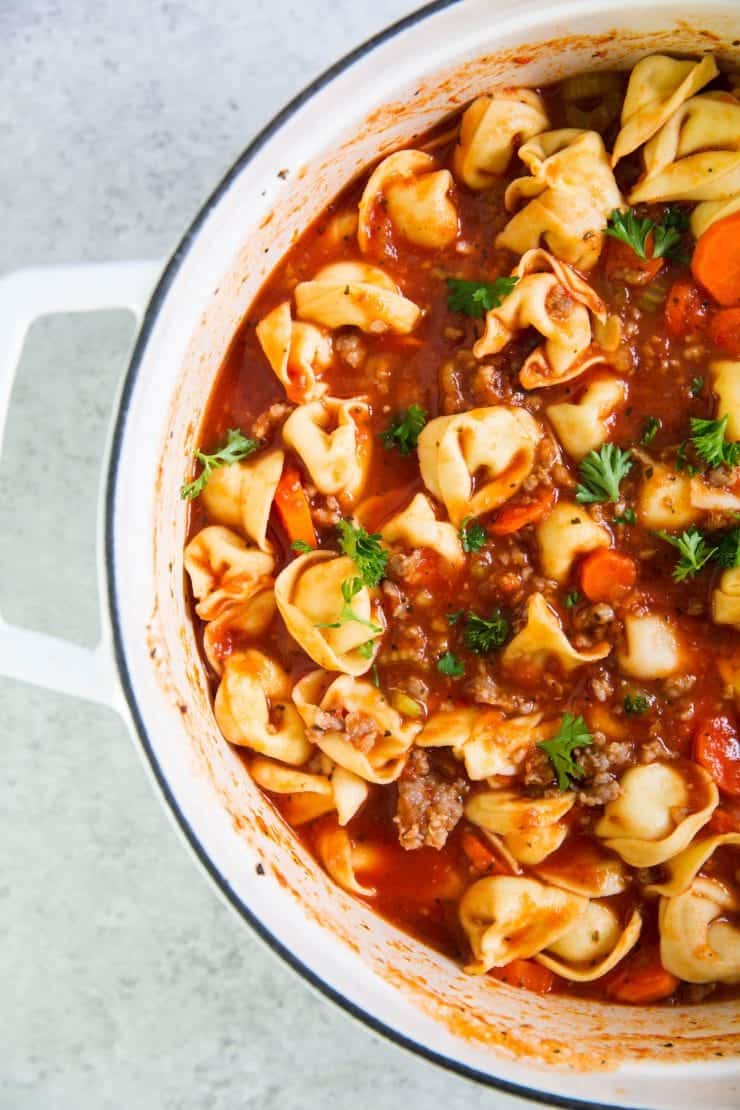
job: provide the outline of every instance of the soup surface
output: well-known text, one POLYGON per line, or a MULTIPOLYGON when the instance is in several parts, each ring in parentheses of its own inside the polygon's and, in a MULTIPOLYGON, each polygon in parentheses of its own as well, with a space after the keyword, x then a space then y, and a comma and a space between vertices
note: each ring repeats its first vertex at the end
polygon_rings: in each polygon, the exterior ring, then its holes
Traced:
POLYGON ((182 490, 192 507, 186 558, 196 622, 215 691, 214 713, 226 740, 242 749, 250 772, 337 883, 469 969, 531 990, 579 993, 635 1005, 731 995, 740 981, 740 320, 740 103, 734 76, 719 73, 714 61, 651 56, 627 73, 586 73, 544 90, 498 88, 350 185, 283 259, 236 335, 210 402, 194 473, 182 490))

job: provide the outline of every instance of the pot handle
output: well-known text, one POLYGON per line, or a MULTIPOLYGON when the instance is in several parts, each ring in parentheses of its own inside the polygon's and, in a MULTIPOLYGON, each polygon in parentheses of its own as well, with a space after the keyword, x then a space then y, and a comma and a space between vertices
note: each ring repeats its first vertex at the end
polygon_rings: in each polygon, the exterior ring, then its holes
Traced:
MULTIPOLYGON (((34 319, 53 313, 74 313, 116 308, 129 309, 140 321, 163 265, 160 261, 126 261, 25 268, 0 277, 0 451, 2 446, 13 384, 27 332, 34 319)), ((106 627, 102 630, 100 642, 91 649, 54 636, 9 624, 0 616, 0 675, 119 709, 122 703, 106 627)), ((98 512, 98 534, 101 530, 102 513, 98 512)), ((99 589, 103 574, 99 564, 99 589)))

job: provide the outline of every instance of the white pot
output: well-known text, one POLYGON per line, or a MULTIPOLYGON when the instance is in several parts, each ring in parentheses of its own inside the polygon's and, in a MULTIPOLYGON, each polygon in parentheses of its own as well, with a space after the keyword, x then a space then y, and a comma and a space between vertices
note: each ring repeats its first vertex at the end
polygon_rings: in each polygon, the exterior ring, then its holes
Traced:
MULTIPOLYGON (((740 1103, 740 1022, 736 1006, 710 1003, 697 1008, 620 1008, 534 995, 463 974, 458 967, 386 924, 329 882, 249 780, 239 760, 218 734, 183 592, 182 552, 187 512, 178 494, 214 375, 245 310, 293 238, 354 173, 494 83, 529 84, 551 81, 583 68, 629 64, 653 49, 692 53, 712 47, 722 57, 740 56, 739 1, 605 0, 572 0, 546 6, 536 0, 438 0, 354 52, 306 90, 256 138, 205 205, 159 280, 146 310, 118 408, 101 507, 100 566, 104 640, 95 652, 7 625, 0 626, 0 672, 113 705, 126 716, 168 807, 198 858, 236 910, 304 977, 366 1024, 432 1060, 485 1083, 559 1105, 735 1109, 740 1103)), ((37 314, 125 305, 142 311, 160 268, 151 262, 22 271, 0 281, 1 405, 7 406, 15 363, 28 324, 37 314)))

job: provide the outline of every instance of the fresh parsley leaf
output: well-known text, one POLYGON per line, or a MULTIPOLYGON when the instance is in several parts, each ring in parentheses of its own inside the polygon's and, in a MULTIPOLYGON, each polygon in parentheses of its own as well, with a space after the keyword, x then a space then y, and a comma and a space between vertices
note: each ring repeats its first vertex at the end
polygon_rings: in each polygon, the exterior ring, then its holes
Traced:
POLYGON ((470 553, 474 553, 484 546, 488 538, 488 534, 485 528, 481 524, 476 521, 469 523, 472 518, 468 516, 464 518, 461 524, 459 533, 462 547, 465 552, 470 553))
POLYGON ((723 465, 733 467, 740 463, 740 442, 728 442, 725 437, 729 414, 725 414, 720 420, 713 420, 698 418, 691 418, 690 423, 692 443, 697 453, 709 467, 717 467, 723 465))
POLYGON ((627 715, 637 715, 646 712, 650 707, 650 703, 647 697, 643 695, 638 695, 634 696, 626 695, 623 703, 625 711, 627 715))
POLYGON ((624 513, 614 517, 614 523, 617 524, 634 525, 636 522, 636 514, 634 510, 630 508, 627 508, 624 513))
MULTIPOLYGON (((356 577, 342 581, 340 588, 344 604, 336 621, 332 622, 321 622, 315 625, 316 628, 337 629, 350 622, 354 622, 366 627, 377 636, 382 633, 383 629, 380 625, 359 616, 352 607, 351 603, 354 598, 363 588, 365 584, 361 578, 356 577)), ((359 646, 364 649, 365 644, 359 646)))
POLYGON ((452 626, 456 625, 462 616, 465 610, 461 609, 456 611, 450 612, 447 613, 447 618, 448 623, 452 626))
POLYGON ((438 659, 437 666, 439 672, 450 677, 459 677, 464 674, 464 664, 454 656, 451 652, 447 652, 438 659))
POLYGON ((418 446, 418 438, 428 419, 428 413, 417 404, 413 402, 402 414, 398 416, 380 436, 386 449, 396 448, 404 456, 411 454, 418 446))
POLYGON ((194 453, 195 459, 200 462, 203 468, 200 474, 192 481, 182 486, 180 492, 181 498, 191 500, 197 497, 201 494, 214 470, 233 463, 245 458, 252 454, 258 447, 257 442, 244 436, 238 429, 227 429, 225 445, 213 454, 207 454, 198 449, 194 453))
POLYGON ((356 566, 361 579, 361 583, 370 588, 376 587, 385 575, 389 553, 382 545, 382 536, 378 533, 369 534, 362 526, 355 526, 351 520, 343 519, 338 522, 339 545, 344 555, 352 559, 356 566))
POLYGON ((716 553, 716 560, 719 565, 724 568, 729 569, 740 566, 740 527, 736 527, 724 534, 719 541, 716 553))
POLYGON ((357 646, 356 651, 361 657, 368 660, 372 658, 375 647, 375 641, 371 639, 357 646))
POLYGON ((644 445, 650 444, 663 424, 659 417, 649 416, 644 420, 642 433, 640 442, 644 445))
POLYGON ((619 498, 619 485, 630 470, 632 465, 631 452, 609 443, 604 443, 598 451, 591 450, 580 463, 581 484, 577 487, 576 500, 582 503, 610 501, 616 503, 619 498))
POLYGON ((690 385, 690 392, 692 397, 696 397, 700 395, 704 387, 704 378, 699 376, 692 378, 690 385))
POLYGON ((688 226, 688 215, 681 209, 673 206, 666 211, 659 224, 648 218, 640 218, 632 207, 626 211, 614 210, 610 216, 605 233, 627 244, 640 259, 647 260, 647 241, 652 233, 653 240, 650 258, 667 258, 679 261, 681 256, 680 247, 683 234, 688 226))
POLYGON ((578 603, 580 599, 580 594, 578 590, 575 590, 568 593, 565 600, 565 604, 567 608, 574 608, 578 603))
POLYGON ((678 472, 686 472, 688 476, 692 477, 699 473, 701 468, 696 466, 688 461, 687 454, 688 444, 688 440, 684 440, 680 445, 677 452, 675 465, 678 472))
POLYGON ((313 546, 305 541, 301 540, 296 540, 291 543, 291 549, 296 552, 301 553, 306 553, 316 550, 313 546))
POLYGON ((710 547, 706 542, 704 537, 695 524, 678 536, 674 536, 664 531, 656 531, 658 536, 676 548, 680 553, 680 557, 672 573, 675 581, 681 582, 694 577, 709 561, 718 550, 714 547, 710 547))
POLYGON ((371 679, 375 687, 378 688, 380 687, 380 682, 377 664, 374 663, 371 669, 371 679))
POLYGON ((463 639, 467 648, 477 654, 487 654, 496 648, 503 646, 509 634, 510 624, 504 617, 500 609, 496 609, 489 618, 485 618, 471 612, 466 615, 463 633, 463 639))
POLYGON ((518 280, 515 276, 497 278, 492 282, 476 281, 454 278, 447 278, 448 294, 448 307, 451 311, 463 313, 472 318, 481 318, 488 310, 498 307, 506 296, 512 291, 518 280))
POLYGON ((646 259, 646 244, 648 237, 654 226, 653 221, 647 218, 640 219, 632 207, 625 211, 614 209, 609 217, 605 233, 610 236, 627 244, 640 259, 646 259))
POLYGON ((572 753, 575 749, 590 746, 594 741, 582 716, 574 717, 571 713, 565 712, 558 731, 550 740, 538 742, 537 747, 546 753, 557 776, 558 786, 561 791, 569 790, 572 785, 572 779, 583 779, 585 772, 583 767, 572 759, 572 753))

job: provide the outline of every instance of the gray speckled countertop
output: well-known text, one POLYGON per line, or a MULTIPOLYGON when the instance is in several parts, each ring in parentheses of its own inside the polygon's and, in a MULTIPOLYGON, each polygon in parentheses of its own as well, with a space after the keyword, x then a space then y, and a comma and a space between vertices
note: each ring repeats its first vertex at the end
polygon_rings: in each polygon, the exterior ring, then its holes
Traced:
MULTIPOLYGON (((0 780, 0 1110, 233 1110, 285 1110, 361 1106, 374 1110, 500 1108, 524 1105, 434 1068, 373 1035, 316 995, 258 941, 200 876, 164 814, 122 723, 106 710, 9 682, 1 682, 3 751, 0 780)), ((414 8, 414 0, 171 0, 1 0, 0 5, 0 135, 2 139, 0 274, 33 263, 165 256, 228 164, 260 126, 315 74, 368 35, 414 8)), ((133 335, 130 318, 117 312, 84 317, 47 318, 33 327, 15 390, 3 460, 0 506, 0 608, 6 618, 92 644, 97 625, 92 542, 98 462, 115 387, 133 335)))

